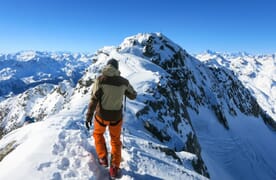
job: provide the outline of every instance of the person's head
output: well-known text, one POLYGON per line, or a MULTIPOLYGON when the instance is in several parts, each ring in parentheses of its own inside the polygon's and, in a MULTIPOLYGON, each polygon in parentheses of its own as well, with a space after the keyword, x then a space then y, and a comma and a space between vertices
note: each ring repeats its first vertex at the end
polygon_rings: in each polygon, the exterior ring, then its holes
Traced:
POLYGON ((109 64, 113 66, 114 68, 118 70, 119 68, 119 64, 117 60, 112 58, 113 59, 108 60, 107 65, 109 65, 109 64))

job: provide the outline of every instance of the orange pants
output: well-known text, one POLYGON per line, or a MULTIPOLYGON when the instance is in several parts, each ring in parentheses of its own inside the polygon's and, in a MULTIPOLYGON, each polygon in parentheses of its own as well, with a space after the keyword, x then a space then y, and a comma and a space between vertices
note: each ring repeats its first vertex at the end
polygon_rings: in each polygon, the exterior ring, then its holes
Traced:
POLYGON ((98 116, 96 115, 94 119, 94 130, 93 135, 95 142, 95 146, 98 157, 99 158, 103 158, 108 156, 104 134, 107 126, 109 127, 109 131, 111 139, 111 165, 118 167, 120 167, 121 157, 121 148, 122 144, 120 139, 122 124, 123 121, 121 119, 120 121, 115 123, 111 121, 106 121, 102 119, 98 116))

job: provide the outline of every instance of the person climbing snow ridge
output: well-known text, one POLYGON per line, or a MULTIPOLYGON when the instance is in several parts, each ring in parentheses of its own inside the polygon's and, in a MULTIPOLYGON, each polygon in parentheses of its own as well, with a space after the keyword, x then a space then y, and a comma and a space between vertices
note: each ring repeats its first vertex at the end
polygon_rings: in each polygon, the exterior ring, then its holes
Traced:
POLYGON ((128 80, 120 76, 119 65, 118 61, 115 59, 110 59, 102 70, 102 74, 98 77, 93 85, 91 96, 91 98, 86 116, 86 127, 89 129, 92 123, 92 119, 95 111, 96 111, 94 118, 94 129, 93 136, 95 141, 95 145, 96 151, 98 156, 99 164, 105 167, 108 167, 108 154, 105 141, 104 134, 107 126, 109 127, 109 131, 111 139, 111 152, 110 167, 109 171, 111 178, 117 177, 120 170, 121 154, 121 148, 122 144, 120 139, 123 120, 123 115, 122 111, 123 107, 123 99, 124 95, 132 100, 136 98, 137 94, 136 92, 128 80))

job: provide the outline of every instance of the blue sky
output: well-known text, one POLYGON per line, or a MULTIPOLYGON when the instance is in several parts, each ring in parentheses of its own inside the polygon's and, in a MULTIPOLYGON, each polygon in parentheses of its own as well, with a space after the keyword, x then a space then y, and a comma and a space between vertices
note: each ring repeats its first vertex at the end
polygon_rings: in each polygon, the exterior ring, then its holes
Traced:
POLYGON ((161 32, 170 39, 184 48, 190 53, 195 53, 202 52, 208 49, 221 52, 230 52, 245 51, 251 53, 276 53, 276 3, 271 0, 154 0, 39 0, 0 0, 0 52, 4 53, 24 50, 90 52, 94 52, 103 46, 118 45, 127 37, 142 32, 161 32))

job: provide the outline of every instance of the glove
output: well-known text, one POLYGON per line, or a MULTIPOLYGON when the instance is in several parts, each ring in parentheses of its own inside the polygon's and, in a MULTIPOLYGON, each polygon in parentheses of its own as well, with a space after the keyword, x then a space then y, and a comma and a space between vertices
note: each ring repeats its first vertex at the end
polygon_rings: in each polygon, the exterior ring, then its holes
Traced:
POLYGON ((91 113, 87 113, 86 118, 86 123, 85 124, 87 129, 89 130, 92 124, 92 117, 91 113))
POLYGON ((87 129, 89 130, 92 123, 91 120, 86 120, 86 123, 85 124, 87 129))

